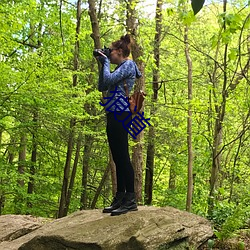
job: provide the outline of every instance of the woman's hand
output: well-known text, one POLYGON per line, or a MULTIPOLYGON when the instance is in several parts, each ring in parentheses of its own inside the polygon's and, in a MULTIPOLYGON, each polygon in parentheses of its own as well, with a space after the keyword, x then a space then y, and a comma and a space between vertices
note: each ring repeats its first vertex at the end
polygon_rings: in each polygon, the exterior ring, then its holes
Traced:
POLYGON ((97 52, 101 55, 96 57, 98 61, 102 64, 104 64, 105 60, 108 59, 106 55, 99 51, 97 52))

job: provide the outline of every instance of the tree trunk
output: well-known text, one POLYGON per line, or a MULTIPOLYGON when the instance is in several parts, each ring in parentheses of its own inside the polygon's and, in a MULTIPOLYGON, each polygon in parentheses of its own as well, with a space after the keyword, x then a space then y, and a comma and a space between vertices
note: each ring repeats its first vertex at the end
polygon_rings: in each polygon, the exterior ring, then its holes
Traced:
MULTIPOLYGON (((5 197, 4 195, 4 191, 0 189, 0 217, 2 214, 2 209, 4 206, 5 197)), ((2 132, 3 132, 1 128, 0 129, 0 150, 2 146, 2 132)), ((4 185, 3 184, 3 180, 4 179, 0 178, 0 186, 4 185)))
MULTIPOLYGON (((137 90, 141 88, 143 91, 145 88, 145 83, 144 72, 145 66, 143 61, 141 58, 143 54, 143 50, 138 41, 137 27, 136 20, 136 13, 135 8, 136 10, 137 0, 127 0, 127 16, 126 23, 127 31, 131 36, 133 40, 132 46, 132 52, 133 60, 137 63, 138 67, 142 74, 142 76, 137 82, 135 89, 137 90)), ((144 137, 144 131, 142 131, 135 140, 136 145, 132 147, 132 164, 134 168, 135 174, 135 191, 138 202, 142 202, 142 180, 143 158, 143 150, 142 141, 144 137)))
MULTIPOLYGON (((35 167, 37 159, 37 139, 38 119, 38 110, 36 106, 34 106, 34 110, 32 111, 33 115, 33 119, 32 124, 33 122, 32 135, 32 144, 31 161, 31 165, 29 169, 29 173, 30 175, 28 185, 28 191, 27 189, 28 194, 32 194, 34 190, 34 183, 35 167)), ((31 45, 34 41, 35 43, 36 39, 34 35, 37 33, 38 37, 37 38, 37 46, 40 47, 42 43, 41 44, 42 33, 43 23, 42 19, 39 23, 37 32, 36 32, 35 27, 35 26, 31 21, 30 26, 30 35, 29 37, 31 45)), ((43 10, 44 8, 44 1, 42 0, 40 2, 40 9, 43 10)), ((27 205, 28 207, 32 207, 32 204, 30 200, 28 200, 27 205)), ((39 83, 40 80, 39 74, 36 78, 39 83)), ((39 61, 37 66, 41 67, 41 65, 39 61)), ((38 55, 41 56, 41 52, 42 51, 38 52, 38 55)), ((31 51, 34 52, 34 48, 31 48, 31 51)), ((34 100, 34 104, 36 105, 35 98, 34 100)))
POLYGON ((84 152, 83 159, 82 176, 82 185, 81 202, 81 210, 83 209, 87 209, 87 185, 88 181, 89 163, 90 158, 91 146, 93 141, 93 137, 89 135, 86 135, 85 138, 84 152))
POLYGON ((2 214, 2 209, 4 208, 5 198, 4 194, 0 189, 0 217, 2 214))
MULTIPOLYGON (((151 205, 152 201, 153 194, 153 184, 154 168, 154 164, 155 144, 155 139, 154 141, 155 134, 154 127, 150 126, 149 130, 148 139, 147 154, 146 163, 145 178, 144 197, 144 201, 145 205, 151 205)), ((152 115, 154 111, 154 107, 151 107, 151 111, 150 114, 152 115)))
MULTIPOLYGON (((4 206, 5 197, 4 195, 4 191, 0 189, 0 217, 2 214, 2 209, 4 206)), ((1 128, 0 129, 0 150, 2 146, 2 132, 3 132, 1 128)), ((4 179, 0 178, 0 186, 4 185, 3 184, 3 180, 4 179)))
MULTIPOLYGON (((33 124, 32 141, 32 146, 31 159, 31 163, 32 163, 29 170, 30 174, 28 185, 28 194, 32 194, 34 190, 34 177, 33 177, 35 174, 35 167, 37 159, 37 143, 36 134, 37 128, 38 116, 38 112, 36 111, 34 111, 33 118, 33 124)), ((32 203, 29 201, 27 205, 29 206, 27 207, 32 207, 32 203)))
POLYGON ((104 185, 110 171, 110 164, 108 164, 104 172, 103 176, 99 185, 95 193, 94 199, 93 200, 91 204, 91 209, 94 209, 96 205, 98 198, 101 192, 102 188, 104 185))
MULTIPOLYGON (((176 185, 176 175, 177 177, 176 171, 176 167, 174 163, 176 161, 175 157, 177 156, 173 155, 173 153, 176 146, 177 148, 177 145, 175 145, 176 141, 174 144, 172 144, 170 149, 169 150, 171 153, 171 158, 170 162, 171 162, 169 173, 169 178, 168 189, 173 191, 174 189, 175 191, 176 185)), ((171 103, 174 107, 175 104, 173 96, 175 94, 173 93, 171 101, 171 103)), ((179 126, 173 122, 173 126, 175 127, 179 126)), ((171 134, 170 136, 172 136, 171 134)))
POLYGON ((26 153, 26 147, 27 149, 26 142, 27 139, 25 135, 22 135, 20 141, 19 155, 18 164, 18 173, 20 174, 19 176, 18 183, 22 188, 24 185, 24 181, 21 176, 22 175, 24 174, 25 170, 26 153))
MULTIPOLYGON (((100 19, 101 8, 102 6, 102 1, 99 2, 99 7, 98 16, 97 18, 95 2, 94 0, 88 0, 89 8, 89 14, 91 22, 92 30, 92 32, 91 36, 94 41, 94 45, 95 49, 100 49, 101 47, 100 32, 98 19, 100 19)), ((111 169, 112 190, 112 194, 115 195, 117 189, 116 176, 116 167, 114 162, 112 156, 110 149, 109 150, 109 165, 111 169)), ((102 92, 102 96, 104 97, 106 96, 106 92, 102 92)), ((98 64, 99 70, 101 70, 101 67, 100 63, 98 64)))
POLYGON ((70 166, 73 148, 74 146, 74 129, 75 123, 74 119, 71 119, 70 124, 70 129, 68 141, 67 152, 65 165, 64 169, 63 186, 62 184, 60 203, 59 205, 58 218, 60 218, 64 216, 64 212, 66 208, 66 200, 67 196, 68 186, 70 176, 70 166))
MULTIPOLYGON (((156 9, 156 14, 155 18, 156 26, 156 30, 154 42, 154 52, 155 66, 153 70, 153 87, 152 106, 150 112, 150 116, 153 116, 156 112, 154 103, 155 104, 157 102, 158 92, 159 73, 160 61, 160 44, 161 40, 162 18, 162 9, 163 1, 161 0, 157 0, 156 9)), ((145 191, 144 189, 145 195, 144 199, 146 205, 150 205, 152 202, 153 185, 154 167, 155 142, 155 130, 154 126, 150 126, 149 129, 148 141, 147 154, 146 164, 145 185, 145 191)))
MULTIPOLYGON (((81 142, 82 138, 81 131, 80 133, 77 140, 76 150, 75 157, 71 174, 70 179, 69 186, 67 192, 64 210, 63 212, 63 216, 67 215, 71 199, 71 197, 74 185, 74 182, 76 174, 77 166, 79 158, 81 142)), ((76 20, 77 18, 76 27, 76 38, 74 54, 74 70, 77 71, 79 67, 79 56, 80 58, 79 51, 80 46, 79 39, 81 20, 81 1, 77 1, 77 15, 76 20)), ((77 86, 78 75, 74 73, 73 78, 73 87, 77 86)), ((70 167, 70 162, 69 164, 69 169, 70 167)))
POLYGON ((17 182, 19 187, 18 187, 16 191, 16 195, 14 199, 14 204, 15 204, 14 208, 15 214, 20 214, 24 212, 21 205, 25 203, 24 197, 23 194, 23 188, 25 184, 24 180, 22 176, 25 172, 26 171, 25 167, 26 157, 27 144, 26 146, 27 139, 25 135, 21 135, 20 142, 19 152, 18 163, 18 177, 17 182))
POLYGON ((37 159, 37 146, 36 137, 33 133, 32 142, 32 150, 31 159, 32 165, 30 167, 30 173, 31 177, 29 177, 28 188, 28 193, 31 194, 33 193, 34 189, 34 177, 33 177, 35 174, 35 166, 37 159))
MULTIPOLYGON (((224 117, 225 116, 226 104, 227 98, 231 91, 233 91, 244 77, 246 76, 249 70, 250 66, 250 56, 248 59, 244 67, 241 67, 241 71, 237 73, 237 66, 234 74, 231 80, 228 80, 227 64, 228 50, 228 44, 226 43, 224 47, 223 71, 224 78, 223 81, 223 87, 221 93, 222 97, 222 101, 219 105, 215 105, 215 109, 217 114, 214 127, 213 153, 213 159, 211 172, 210 183, 210 191, 208 201, 208 215, 211 217, 213 211, 214 203, 215 199, 216 199, 215 195, 215 191, 218 186, 218 177, 221 170, 222 145, 222 141, 223 137, 222 137, 224 117), (234 80, 234 78, 237 74, 237 76, 234 80), (229 88, 230 92, 227 92, 229 88), (228 85, 228 81, 230 84, 228 85)), ((227 9, 227 0, 224 0, 223 8, 223 12, 226 13, 227 9)), ((223 30, 226 31, 226 21, 224 17, 224 24, 223 30)), ((240 143, 237 152, 238 155, 240 148, 240 143)), ((215 96, 215 103, 218 102, 215 96)), ((249 17, 249 14, 246 19, 246 21, 249 17)), ((237 158, 237 154, 236 156, 235 161, 237 158)), ((230 196, 232 195, 230 192, 230 196)), ((250 52, 250 50, 247 51, 250 52)))
MULTIPOLYGON (((92 136, 86 134, 85 139, 84 152, 82 170, 82 189, 80 203, 80 209, 86 209, 88 208, 87 195, 88 172, 89 172, 89 162, 90 158, 91 146, 93 140, 92 136)), ((94 43, 94 48, 99 49, 101 48, 100 35, 98 18, 97 18, 95 2, 94 0, 88 0, 89 10, 88 14, 90 18, 92 30, 91 38, 93 39, 94 43)), ((92 83, 93 79, 92 75, 90 75, 90 83, 92 83)), ((87 111, 89 109, 88 106, 84 106, 87 111)), ((91 72, 95 71, 92 67, 91 72)), ((99 68, 100 71, 100 64, 98 64, 99 68)), ((101 2, 100 4, 100 9, 101 7, 101 2)))
MULTIPOLYGON (((213 159, 212 160, 212 165, 210 181, 210 190, 208 202, 208 213, 211 217, 213 211, 215 195, 215 192, 217 185, 221 162, 221 154, 222 136, 223 124, 225 113, 227 93, 226 89, 227 87, 227 58, 228 44, 225 44, 224 51, 223 73, 224 77, 223 81, 222 98, 222 102, 220 106, 221 107, 216 106, 215 109, 217 113, 214 129, 213 150, 212 155, 213 159)), ((223 12, 226 13, 227 7, 227 0, 223 0, 223 12)), ((224 17, 224 23, 223 28, 225 32, 226 29, 226 21, 224 17)))
POLYGON ((100 35, 99 24, 96 12, 95 0, 88 0, 89 8, 89 14, 91 22, 92 29, 92 33, 91 36, 94 41, 94 46, 96 49, 100 49, 101 47, 100 35))
MULTIPOLYGON (((75 37, 76 39, 75 43, 74 58, 74 71, 77 71, 79 67, 79 61, 80 57, 79 52, 80 45, 79 38, 81 23, 81 11, 82 13, 81 6, 82 2, 83 1, 79 0, 77 2, 77 8, 76 25, 76 33, 75 37)), ((73 76, 73 86, 74 88, 77 84, 77 80, 78 76, 79 75, 75 74, 73 76)))
MULTIPOLYGON (((58 214, 58 218, 65 216, 65 211, 67 210, 66 205, 67 196, 68 190, 68 185, 70 176, 70 168, 72 156, 74 139, 75 122, 76 122, 75 118, 71 118, 70 125, 70 130, 68 140, 67 152, 65 165, 64 170, 64 175, 61 193, 61 195, 58 214)), ((77 0, 77 8, 76 35, 75 45, 74 56, 74 71, 77 71, 79 67, 79 49, 80 45, 79 40, 80 29, 81 19, 81 0, 77 0)), ((73 86, 74 88, 77 84, 78 75, 74 73, 73 78, 73 86)))
POLYGON ((8 164, 12 165, 10 164, 12 164, 15 157, 14 150, 13 151, 14 146, 16 143, 15 139, 11 136, 10 141, 10 146, 8 148, 8 153, 7 160, 8 164))
POLYGON ((69 186, 66 199, 66 205, 64 211, 63 216, 66 216, 68 212, 71 199, 72 192, 73 190, 74 184, 77 168, 78 163, 79 159, 81 144, 82 138, 82 134, 80 133, 77 140, 76 150, 74 162, 71 175, 70 180, 69 186))
POLYGON ((191 103, 192 99, 192 62, 189 51, 188 36, 188 28, 186 25, 185 30, 184 38, 185 46, 185 54, 188 67, 188 99, 189 103, 188 107, 187 128, 187 136, 188 156, 188 187, 187 192, 186 207, 186 211, 191 212, 192 199, 193 189, 193 161, 192 140, 192 107, 191 103))
POLYGON ((171 190, 175 190, 176 186, 176 175, 175 166, 172 164, 171 163, 170 170, 169 183, 168 188, 171 190))
POLYGON ((117 186, 116 171, 116 167, 114 162, 112 156, 111 150, 109 148, 109 166, 111 171, 111 175, 112 189, 112 195, 115 196, 117 190, 117 186))
POLYGON ((3 131, 1 127, 0 128, 0 150, 2 146, 2 135, 3 131))

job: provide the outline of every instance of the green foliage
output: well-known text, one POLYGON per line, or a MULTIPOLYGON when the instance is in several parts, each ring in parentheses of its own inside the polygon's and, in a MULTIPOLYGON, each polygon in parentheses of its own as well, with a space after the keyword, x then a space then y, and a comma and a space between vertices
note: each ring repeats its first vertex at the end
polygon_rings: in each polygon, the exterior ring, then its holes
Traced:
POLYGON ((239 250, 245 250, 245 243, 243 242, 239 242, 238 245, 239 250))
POLYGON ((214 206, 212 217, 210 218, 214 223, 215 225, 219 226, 223 224, 227 219, 229 217, 233 214, 235 207, 235 205, 231 203, 226 202, 228 201, 220 202, 219 201, 215 203, 215 208, 214 206))
POLYGON ((223 240, 227 239, 235 235, 238 231, 238 230, 243 228, 247 226, 246 223, 250 215, 250 208, 249 206, 245 207, 240 204, 238 206, 234 208, 234 209, 225 219, 223 223, 221 223, 220 229, 216 232, 215 233, 218 239, 223 240))

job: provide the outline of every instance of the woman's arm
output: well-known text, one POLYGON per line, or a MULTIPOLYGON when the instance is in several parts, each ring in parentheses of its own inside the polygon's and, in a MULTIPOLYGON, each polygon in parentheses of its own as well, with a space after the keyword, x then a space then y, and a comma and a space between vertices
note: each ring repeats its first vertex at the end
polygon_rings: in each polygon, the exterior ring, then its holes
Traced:
POLYGON ((103 65, 102 67, 99 74, 98 89, 100 92, 108 90, 108 86, 105 86, 103 82, 103 65))
POLYGON ((103 66, 103 73, 102 78, 103 86, 108 87, 112 85, 114 85, 120 82, 124 79, 128 78, 134 75, 133 71, 134 67, 134 66, 131 62, 133 61, 128 60, 121 64, 115 71, 111 73, 110 70, 110 61, 107 59, 105 59, 103 66))

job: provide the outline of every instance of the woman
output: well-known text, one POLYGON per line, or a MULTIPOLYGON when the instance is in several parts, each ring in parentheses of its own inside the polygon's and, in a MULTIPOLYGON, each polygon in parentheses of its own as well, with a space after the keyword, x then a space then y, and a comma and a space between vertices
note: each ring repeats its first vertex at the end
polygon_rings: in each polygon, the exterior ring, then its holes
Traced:
POLYGON ((110 59, 102 53, 96 58, 102 65, 99 77, 98 90, 101 91, 108 91, 107 96, 108 104, 106 108, 107 118, 107 125, 106 130, 109 144, 114 162, 116 166, 117 188, 117 191, 112 203, 109 207, 105 207, 103 211, 105 213, 111 213, 112 216, 126 213, 130 211, 138 211, 134 191, 134 171, 130 160, 128 146, 128 132, 125 128, 123 121, 127 124, 131 121, 131 113, 128 107, 128 102, 126 98, 126 92, 124 88, 124 84, 127 84, 129 92, 131 91, 136 78, 142 77, 135 62, 129 59, 131 39, 129 35, 125 35, 120 38, 120 40, 113 42, 110 48, 110 59), (115 71, 111 73, 110 70, 110 63, 117 65, 115 71))

